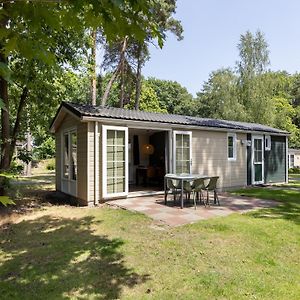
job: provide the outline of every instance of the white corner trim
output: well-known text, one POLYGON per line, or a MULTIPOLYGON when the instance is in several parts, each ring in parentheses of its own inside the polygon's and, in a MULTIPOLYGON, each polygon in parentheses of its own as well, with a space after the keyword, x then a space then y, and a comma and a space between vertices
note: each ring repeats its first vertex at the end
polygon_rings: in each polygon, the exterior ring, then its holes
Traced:
POLYGON ((94 169, 95 173, 94 174, 95 185, 94 198, 95 205, 99 204, 99 191, 100 193, 99 186, 99 136, 98 123, 99 122, 95 121, 94 128, 94 139, 95 137, 94 146, 94 165, 95 163, 94 169))

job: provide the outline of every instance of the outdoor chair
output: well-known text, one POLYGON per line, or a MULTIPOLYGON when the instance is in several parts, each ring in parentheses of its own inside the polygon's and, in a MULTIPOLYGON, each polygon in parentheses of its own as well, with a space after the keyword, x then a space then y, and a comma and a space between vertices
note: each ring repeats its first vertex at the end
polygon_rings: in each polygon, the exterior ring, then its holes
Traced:
POLYGON ((209 200, 209 192, 212 191, 214 192, 214 204, 218 204, 220 207, 220 204, 217 192, 217 182, 219 178, 220 177, 211 177, 208 184, 205 188, 205 189, 207 193, 206 205, 210 205, 209 200))
POLYGON ((192 189, 194 193, 194 194, 200 202, 200 204, 203 199, 204 206, 205 204, 204 198, 203 191, 205 188, 205 186, 204 179, 200 178, 194 181, 192 185, 192 189), (200 194, 200 198, 199 196, 200 194))
POLYGON ((167 195, 170 191, 171 193, 174 197, 174 205, 176 201, 176 195, 181 193, 181 187, 180 187, 178 182, 176 180, 168 179, 167 182, 167 195))
POLYGON ((195 208, 196 210, 196 202, 194 192, 192 186, 192 184, 188 181, 184 181, 183 183, 183 187, 184 191, 186 194, 186 198, 189 199, 190 199, 190 196, 192 192, 193 194, 193 200, 195 208))

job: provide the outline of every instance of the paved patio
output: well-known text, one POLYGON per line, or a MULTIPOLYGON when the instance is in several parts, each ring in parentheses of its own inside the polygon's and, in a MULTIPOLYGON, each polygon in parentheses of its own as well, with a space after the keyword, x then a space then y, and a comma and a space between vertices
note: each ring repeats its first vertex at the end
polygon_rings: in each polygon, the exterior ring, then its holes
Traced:
POLYGON ((220 202, 220 206, 213 205, 205 207, 202 205, 198 205, 196 211, 192 205, 185 204, 187 205, 182 209, 178 206, 174 206, 173 202, 170 198, 167 207, 164 203, 164 198, 163 194, 158 196, 153 196, 130 198, 111 201, 107 202, 108 205, 142 213, 157 221, 162 222, 170 226, 178 226, 195 222, 215 217, 226 216, 235 212, 242 213, 257 209, 273 207, 279 204, 276 201, 245 197, 239 197, 224 195, 219 195, 220 202))

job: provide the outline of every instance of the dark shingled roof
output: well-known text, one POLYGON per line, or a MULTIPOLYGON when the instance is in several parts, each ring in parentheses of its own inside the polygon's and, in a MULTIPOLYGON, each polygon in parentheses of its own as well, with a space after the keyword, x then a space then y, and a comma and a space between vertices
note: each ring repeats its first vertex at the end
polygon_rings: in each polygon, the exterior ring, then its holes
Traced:
POLYGON ((116 119, 140 121, 145 121, 159 123, 165 123, 183 125, 193 126, 210 127, 226 129, 233 129, 247 131, 258 131, 281 134, 288 134, 288 132, 282 130, 259 124, 215 119, 203 118, 179 115, 148 112, 110 107, 93 106, 88 104, 82 104, 66 102, 62 102, 62 105, 79 117, 85 117, 83 116, 116 119))

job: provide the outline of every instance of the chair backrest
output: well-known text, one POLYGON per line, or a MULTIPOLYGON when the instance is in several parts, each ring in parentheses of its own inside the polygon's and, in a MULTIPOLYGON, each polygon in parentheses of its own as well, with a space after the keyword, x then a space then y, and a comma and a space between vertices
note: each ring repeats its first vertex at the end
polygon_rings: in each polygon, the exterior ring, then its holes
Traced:
POLYGON ((192 187, 190 182, 188 181, 184 181, 183 184, 183 189, 188 192, 192 192, 192 187))
POLYGON ((196 179, 193 184, 193 189, 196 191, 200 191, 200 190, 205 188, 204 179, 200 178, 198 179, 196 179))
POLYGON ((176 180, 170 179, 168 179, 167 182, 167 187, 170 189, 176 189, 178 184, 177 184, 176 180))
POLYGON ((211 177, 209 182, 206 188, 209 190, 215 190, 217 186, 217 182, 219 178, 218 176, 214 176, 216 177, 211 177))

